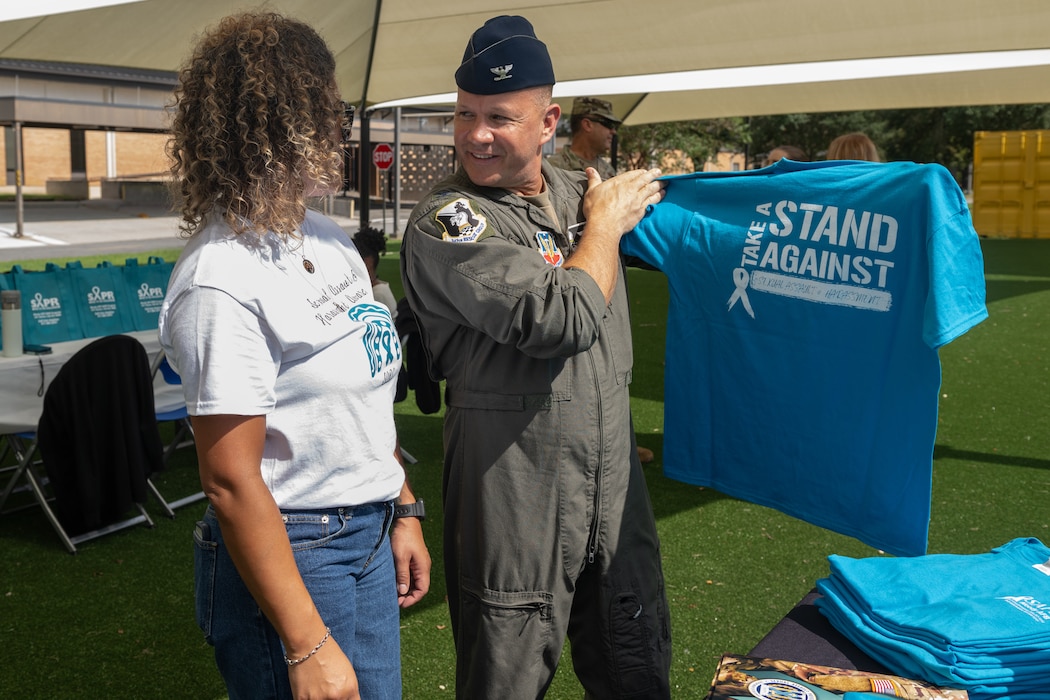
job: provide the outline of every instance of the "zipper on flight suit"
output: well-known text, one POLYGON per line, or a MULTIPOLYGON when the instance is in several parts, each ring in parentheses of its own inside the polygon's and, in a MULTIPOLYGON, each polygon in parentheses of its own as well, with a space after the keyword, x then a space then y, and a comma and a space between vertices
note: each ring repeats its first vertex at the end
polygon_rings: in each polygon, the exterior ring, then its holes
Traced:
MULTIPOLYGON (((598 440, 597 463, 594 475, 594 517, 591 522, 590 532, 587 536, 587 564, 592 565, 597 554, 597 535, 598 527, 602 522, 602 473, 605 450, 602 446, 602 437, 605 433, 603 418, 602 404, 598 403, 597 418, 598 422, 597 427, 598 440)), ((572 255, 580 241, 580 234, 587 225, 587 221, 577 221, 576 224, 568 225, 559 220, 559 232, 568 245, 568 254, 572 255)), ((597 380, 597 371, 594 365, 594 358, 588 353, 587 357, 591 367, 591 376, 594 380, 594 395, 600 403, 602 398, 601 382, 597 380)))
MULTIPOLYGON (((598 549, 598 531, 601 520, 601 491, 603 456, 602 439, 598 440, 598 457, 595 481, 594 510, 594 516, 590 526, 587 547, 587 561, 589 565, 594 563, 598 549)), ((578 230, 585 225, 585 222, 579 222, 573 225, 566 225, 559 219, 552 230, 559 239, 559 243, 569 255, 574 251, 579 241, 578 230)), ((588 356, 595 387, 595 394, 601 401, 600 383, 598 379, 593 357, 588 352, 588 356)), ((549 219, 542 208, 529 203, 529 213, 538 212, 540 220, 549 219)), ((601 407, 599 402, 598 411, 598 434, 599 438, 604 434, 601 407)), ((551 206, 557 215, 559 213, 552 200, 551 206)))
POLYGON ((602 395, 600 389, 600 383, 597 378, 597 374, 592 354, 588 353, 588 358, 590 363, 595 386, 595 395, 599 404, 597 408, 598 432, 598 457, 595 481, 594 506, 594 513, 587 544, 587 564, 593 564, 598 550, 598 532, 602 514, 601 501, 602 479, 604 460, 604 431, 603 418, 604 414, 601 404, 602 395))

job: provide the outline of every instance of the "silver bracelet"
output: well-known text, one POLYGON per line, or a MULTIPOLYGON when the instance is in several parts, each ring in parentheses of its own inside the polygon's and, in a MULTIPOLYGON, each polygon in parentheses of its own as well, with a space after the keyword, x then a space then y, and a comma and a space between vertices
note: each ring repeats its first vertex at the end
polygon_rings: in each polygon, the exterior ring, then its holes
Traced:
POLYGON ((331 631, 329 627, 326 627, 326 632, 323 638, 309 653, 302 657, 297 659, 292 659, 285 655, 285 661, 288 667, 293 667, 306 661, 318 652, 325 644, 330 637, 331 631))

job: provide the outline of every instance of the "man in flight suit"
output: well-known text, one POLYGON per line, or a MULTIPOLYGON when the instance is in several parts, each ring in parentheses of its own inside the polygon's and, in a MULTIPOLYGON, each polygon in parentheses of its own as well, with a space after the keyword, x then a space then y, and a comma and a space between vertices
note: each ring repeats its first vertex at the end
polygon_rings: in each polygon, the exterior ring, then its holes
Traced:
POLYGON ((669 698, 670 628, 655 521, 635 447, 628 392, 633 361, 627 297, 618 241, 663 194, 658 171, 631 171, 603 183, 597 171, 568 172, 544 163, 540 148, 553 136, 561 109, 550 101, 555 77, 547 50, 524 17, 501 16, 490 20, 471 36, 457 75, 454 141, 461 168, 425 197, 411 214, 401 253, 406 296, 416 314, 434 373, 446 379, 444 491, 446 580, 457 655, 457 697, 509 699, 542 697, 550 684, 567 634, 577 675, 591 698, 669 698))

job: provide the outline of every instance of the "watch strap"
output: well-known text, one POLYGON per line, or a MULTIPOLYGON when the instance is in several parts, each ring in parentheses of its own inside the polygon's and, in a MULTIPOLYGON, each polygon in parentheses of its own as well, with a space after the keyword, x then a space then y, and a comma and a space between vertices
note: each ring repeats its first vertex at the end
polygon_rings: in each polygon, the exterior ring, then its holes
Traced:
POLYGON ((421 520, 425 520, 425 509, 423 499, 417 499, 415 502, 407 504, 396 504, 394 510, 394 518, 416 517, 421 520))

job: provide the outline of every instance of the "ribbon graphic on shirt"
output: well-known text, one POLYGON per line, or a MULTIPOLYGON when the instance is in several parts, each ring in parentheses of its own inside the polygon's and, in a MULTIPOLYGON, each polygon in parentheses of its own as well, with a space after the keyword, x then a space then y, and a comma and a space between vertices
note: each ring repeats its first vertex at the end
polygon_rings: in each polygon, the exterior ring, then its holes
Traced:
POLYGON ((747 294, 747 289, 749 281, 749 276, 746 270, 742 268, 735 268, 733 271, 733 280, 736 287, 733 294, 728 301, 728 310, 731 310, 739 299, 742 303, 744 308, 751 318, 756 318, 747 294))

